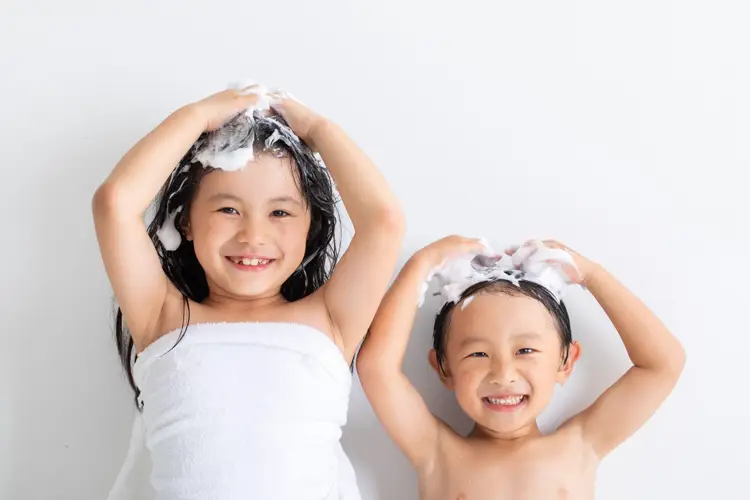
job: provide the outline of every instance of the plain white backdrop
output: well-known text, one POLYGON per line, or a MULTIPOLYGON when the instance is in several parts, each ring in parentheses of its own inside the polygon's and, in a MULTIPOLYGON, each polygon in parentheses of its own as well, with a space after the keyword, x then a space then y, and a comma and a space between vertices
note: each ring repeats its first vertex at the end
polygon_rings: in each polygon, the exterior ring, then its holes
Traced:
MULTIPOLYGON (((486 237, 497 247, 532 237, 555 237, 603 264, 644 299, 685 344, 689 358, 682 381, 654 419, 601 465, 596 497, 607 500, 685 498, 747 499, 750 485, 746 459, 750 446, 747 376, 750 359, 748 264, 750 202, 747 197, 750 125, 749 10, 741 1, 521 2, 386 0, 168 2, 7 2, 0 4, 0 213, 2 217, 0 329, 0 498, 18 500, 97 500, 105 497, 124 458, 134 408, 112 342, 112 298, 96 246, 90 209, 91 194, 126 150, 178 106, 223 88, 228 81, 250 77, 285 88, 344 127, 380 166, 402 201, 409 223, 401 262, 417 249, 449 232, 486 237)), ((568 297, 575 335, 585 352, 570 383, 556 397, 542 421, 547 429, 590 402, 628 366, 619 338, 593 299, 581 290, 568 297)), ((364 499, 416 499, 416 484, 410 467, 383 433, 356 381, 344 443, 357 469, 364 499)), ((435 302, 428 302, 421 311, 407 358, 407 369, 435 412, 466 429, 450 393, 442 391, 426 360, 435 302)))

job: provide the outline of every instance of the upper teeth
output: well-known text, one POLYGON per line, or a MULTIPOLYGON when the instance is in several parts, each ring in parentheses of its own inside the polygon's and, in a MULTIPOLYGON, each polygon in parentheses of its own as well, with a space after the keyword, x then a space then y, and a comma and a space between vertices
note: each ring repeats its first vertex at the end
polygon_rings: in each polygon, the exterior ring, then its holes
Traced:
POLYGON ((265 259, 251 258, 242 258, 237 261, 237 263, 240 263, 246 266, 255 266, 267 264, 270 261, 265 259))
POLYGON ((493 398, 487 397, 488 401, 492 404, 507 405, 515 405, 520 403, 524 397, 522 394, 518 396, 512 396, 504 398, 493 398))

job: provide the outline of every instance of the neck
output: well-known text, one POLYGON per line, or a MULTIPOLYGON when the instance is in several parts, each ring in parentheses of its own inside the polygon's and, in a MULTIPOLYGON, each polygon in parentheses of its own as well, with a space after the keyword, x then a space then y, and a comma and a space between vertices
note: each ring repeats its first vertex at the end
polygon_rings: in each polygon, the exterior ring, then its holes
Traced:
POLYGON ((284 303, 286 302, 279 289, 260 295, 249 297, 241 297, 210 289, 209 295, 202 303, 212 308, 228 313, 244 313, 266 308, 284 303))
POLYGON ((542 435, 535 420, 531 423, 513 431, 496 431, 476 423, 473 428, 468 437, 473 439, 497 441, 516 441, 538 436, 542 435))

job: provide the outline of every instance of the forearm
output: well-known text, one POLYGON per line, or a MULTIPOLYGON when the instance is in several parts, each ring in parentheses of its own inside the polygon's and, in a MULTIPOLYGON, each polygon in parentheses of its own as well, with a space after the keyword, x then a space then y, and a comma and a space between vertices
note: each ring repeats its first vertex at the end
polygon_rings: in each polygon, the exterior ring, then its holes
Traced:
POLYGON ((318 150, 333 178, 356 231, 381 229, 390 222, 399 227, 403 226, 403 217, 400 205, 385 179, 374 164, 367 156, 347 135, 340 127, 329 121, 323 120, 315 129, 310 139, 314 148, 318 150))
POLYGON ((601 266, 596 266, 596 271, 586 280, 586 286, 604 310, 620 335, 631 360, 636 367, 657 371, 665 371, 680 372, 684 363, 685 353, 680 343, 644 303, 601 266))
POLYGON ((404 267, 385 296, 371 325, 367 336, 358 356, 358 368, 361 370, 386 368, 386 369, 400 372, 416 314, 418 301, 418 294, 430 271, 427 264, 416 259, 412 258, 404 267))
POLYGON ((205 129, 205 122, 192 106, 187 106, 172 114, 128 151, 98 190, 97 195, 101 202, 114 207, 120 212, 140 216, 158 193, 161 187, 182 158, 205 129))

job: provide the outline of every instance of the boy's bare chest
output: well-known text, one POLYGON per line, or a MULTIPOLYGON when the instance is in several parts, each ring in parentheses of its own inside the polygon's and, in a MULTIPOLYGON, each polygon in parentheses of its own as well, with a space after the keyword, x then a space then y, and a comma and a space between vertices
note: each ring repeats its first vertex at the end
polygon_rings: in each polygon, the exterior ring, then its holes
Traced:
POLYGON ((422 479, 422 500, 593 500, 596 465, 595 461, 576 450, 555 449, 554 442, 512 452, 506 453, 483 449, 460 450, 461 452, 442 457, 441 463, 430 477, 422 479))

